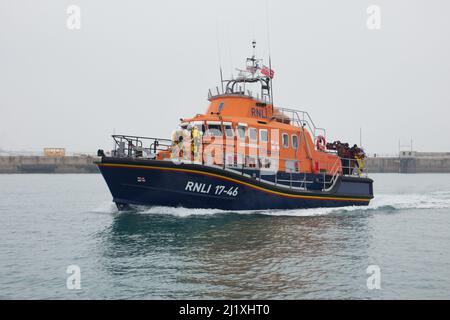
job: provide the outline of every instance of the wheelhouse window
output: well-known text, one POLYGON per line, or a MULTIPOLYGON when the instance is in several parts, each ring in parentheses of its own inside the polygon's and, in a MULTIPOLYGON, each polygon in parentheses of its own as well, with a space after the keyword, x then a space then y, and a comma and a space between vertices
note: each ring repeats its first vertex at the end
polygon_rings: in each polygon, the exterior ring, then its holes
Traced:
POLYGON ((255 141, 257 140, 257 129, 255 128, 249 128, 249 136, 250 140, 255 141))
POLYGON ((282 136, 282 144, 284 148, 288 148, 289 146, 289 135, 287 133, 283 133, 282 136))
POLYGON ((267 129, 260 129, 259 132, 259 136, 260 142, 268 142, 268 133, 267 129))
POLYGON ((196 124, 195 126, 197 129, 198 130, 202 132, 203 134, 205 131, 205 125, 203 124, 196 124))
POLYGON ((223 109, 224 105, 224 102, 220 102, 218 108, 218 113, 221 113, 223 109))
POLYGON ((246 126, 242 125, 238 125, 237 128, 237 133, 238 137, 240 140, 244 140, 246 135, 246 126))
MULTIPOLYGON (((193 122, 190 122, 189 124, 194 127, 199 131, 203 133, 205 132, 206 128, 206 127, 203 121, 197 121, 193 122)), ((184 128, 187 129, 187 128, 188 127, 184 128)))
POLYGON ((230 138, 234 137, 234 134, 232 126, 227 124, 228 125, 224 125, 224 129, 225 131, 226 137, 230 138))
POLYGON ((208 132, 210 136, 222 136, 222 129, 220 124, 208 124, 208 132))
POLYGON ((292 135, 292 146, 294 149, 298 149, 298 136, 296 135, 292 135))

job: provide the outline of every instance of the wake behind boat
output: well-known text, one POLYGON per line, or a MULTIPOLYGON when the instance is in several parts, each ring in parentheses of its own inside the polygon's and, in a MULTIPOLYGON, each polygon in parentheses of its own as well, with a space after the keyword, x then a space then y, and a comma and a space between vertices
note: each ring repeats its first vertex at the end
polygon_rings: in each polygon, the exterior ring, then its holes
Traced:
POLYGON ((229 80, 221 80, 221 86, 208 93, 209 106, 206 113, 183 119, 171 139, 167 139, 122 135, 113 135, 115 147, 108 156, 100 149, 97 154, 102 158, 97 164, 113 196, 113 200, 120 210, 130 205, 169 206, 180 206, 188 208, 211 208, 234 210, 286 209, 368 205, 373 196, 373 182, 364 172, 364 152, 356 146, 349 148, 348 144, 338 142, 326 143, 326 131, 316 126, 307 112, 277 107, 273 105, 272 82, 274 71, 254 55, 246 60, 246 66, 236 77, 229 80))

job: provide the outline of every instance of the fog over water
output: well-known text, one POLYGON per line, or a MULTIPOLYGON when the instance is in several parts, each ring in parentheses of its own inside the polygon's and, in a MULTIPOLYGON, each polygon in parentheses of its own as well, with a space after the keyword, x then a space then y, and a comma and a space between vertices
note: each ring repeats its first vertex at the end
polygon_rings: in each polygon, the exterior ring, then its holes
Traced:
POLYGON ((396 153, 399 139, 405 144, 413 138, 414 148, 423 151, 450 151, 450 140, 435 138, 450 136, 448 121, 450 114, 450 21, 448 17, 450 2, 443 0, 424 0, 262 1, 132 1, 80 0, 62 1, 0 0, 0 150, 40 150, 44 147, 64 147, 70 151, 93 152, 99 148, 109 149, 112 145, 109 136, 112 132, 167 137, 180 119, 205 111, 207 106, 207 89, 219 84, 219 60, 227 77, 235 67, 242 67, 245 58, 251 54, 251 41, 256 38, 259 55, 267 60, 269 33, 272 64, 275 71, 274 96, 276 105, 308 110, 318 125, 327 128, 329 138, 359 143, 359 132, 362 127, 364 145, 369 153, 396 153), (67 8, 71 3, 81 7, 81 30, 70 30, 66 28, 67 8), (381 30, 367 29, 367 8, 374 3, 381 8, 381 30))

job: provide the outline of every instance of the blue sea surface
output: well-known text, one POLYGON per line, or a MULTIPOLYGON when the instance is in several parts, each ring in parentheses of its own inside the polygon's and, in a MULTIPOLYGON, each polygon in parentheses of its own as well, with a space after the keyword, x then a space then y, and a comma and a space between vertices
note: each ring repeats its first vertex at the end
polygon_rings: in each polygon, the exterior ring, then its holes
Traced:
POLYGON ((350 207, 333 209, 277 210, 250 212, 232 212, 219 210, 172 208, 138 208, 118 214, 102 176, 98 174, 20 174, 16 175, 0 175, 0 298, 5 299, 332 299, 450 299, 450 174, 373 174, 375 198, 368 207, 350 207), (80 267, 81 289, 69 289, 67 268, 72 265, 80 267), (380 289, 369 289, 367 268, 374 265, 380 269, 380 289))

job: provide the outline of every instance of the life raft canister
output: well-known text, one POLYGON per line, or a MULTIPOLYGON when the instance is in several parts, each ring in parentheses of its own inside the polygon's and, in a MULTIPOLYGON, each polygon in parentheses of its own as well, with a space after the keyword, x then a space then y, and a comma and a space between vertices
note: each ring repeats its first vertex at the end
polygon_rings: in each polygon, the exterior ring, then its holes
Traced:
POLYGON ((317 150, 318 150, 322 151, 326 149, 326 140, 324 136, 320 135, 318 136, 317 136, 316 140, 316 144, 317 150))

